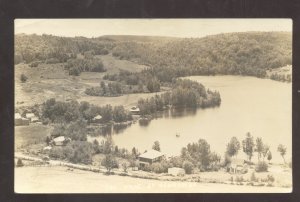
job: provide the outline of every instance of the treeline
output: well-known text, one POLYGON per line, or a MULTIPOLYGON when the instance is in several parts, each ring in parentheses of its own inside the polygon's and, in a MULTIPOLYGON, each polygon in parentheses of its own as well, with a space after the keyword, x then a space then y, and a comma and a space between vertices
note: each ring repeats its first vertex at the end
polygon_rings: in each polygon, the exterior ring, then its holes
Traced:
MULTIPOLYGON (((162 75, 157 77, 162 77, 170 81, 174 76, 168 76, 169 73, 179 75, 211 75, 218 74, 245 75, 261 77, 266 77, 266 70, 281 67, 292 63, 292 36, 290 32, 246 32, 244 33, 233 33, 221 34, 199 38, 178 38, 154 40, 155 37, 149 41, 133 40, 134 36, 129 40, 117 40, 106 37, 91 38, 77 37, 73 38, 67 37, 60 37, 49 35, 27 35, 21 34, 15 36, 15 64, 19 63, 23 61, 27 63, 50 60, 49 62, 65 62, 69 59, 73 58, 79 53, 84 55, 85 51, 95 55, 112 53, 117 58, 135 61, 155 68, 167 68, 166 72, 159 71, 162 75)), ((161 81, 163 79, 157 78, 161 81)))
POLYGON ((287 32, 249 32, 247 33, 235 33, 221 34, 200 38, 180 39, 169 42, 151 43, 139 43, 132 41, 121 43, 113 49, 113 55, 122 59, 133 60, 137 60, 141 63, 157 68, 170 68, 179 71, 186 75, 209 75, 218 74, 247 75, 261 77, 266 77, 266 69, 271 68, 276 68, 291 64, 292 58, 292 40, 291 33, 287 32))
POLYGON ((62 37, 44 34, 42 35, 31 34, 33 35, 17 34, 19 35, 15 35, 15 64, 22 62, 24 62, 28 64, 37 61, 41 61, 45 62, 51 60, 52 63, 65 62, 69 59, 76 58, 77 54, 85 55, 85 52, 90 52, 95 55, 101 55, 108 54, 115 45, 113 40, 105 38, 91 38, 93 39, 82 37, 62 37))
POLYGON ((92 96, 119 96, 124 94, 139 93, 147 93, 158 92, 160 91, 161 83, 155 76, 147 71, 139 72, 135 73, 123 70, 118 73, 114 74, 108 74, 104 75, 103 79, 111 81, 106 83, 102 81, 99 86, 87 88, 85 91, 86 94, 92 96))
POLYGON ((105 72, 106 70, 103 65, 102 61, 100 59, 92 58, 86 58, 82 59, 72 59, 68 60, 65 66, 63 67, 69 71, 69 75, 79 76, 81 72, 105 72))
POLYGON ((59 123, 63 122, 68 123, 76 121, 80 119, 85 119, 89 124, 95 116, 100 115, 102 116, 102 122, 105 123, 112 121, 117 122, 122 122, 132 120, 132 116, 128 110, 125 110, 123 106, 117 106, 113 107, 110 105, 103 106, 101 107, 90 104, 86 101, 79 103, 73 100, 69 102, 56 101, 53 97, 42 104, 42 118, 45 123, 50 122, 59 123))
POLYGON ((219 92, 216 91, 206 90, 204 86, 196 81, 192 81, 188 79, 178 79, 175 83, 171 91, 164 93, 161 95, 156 95, 148 99, 140 99, 138 102, 138 106, 140 110, 141 115, 146 115, 154 113, 158 111, 161 111, 166 108, 170 106, 177 108, 191 108, 204 107, 202 108, 218 106, 221 104, 221 100, 219 92))

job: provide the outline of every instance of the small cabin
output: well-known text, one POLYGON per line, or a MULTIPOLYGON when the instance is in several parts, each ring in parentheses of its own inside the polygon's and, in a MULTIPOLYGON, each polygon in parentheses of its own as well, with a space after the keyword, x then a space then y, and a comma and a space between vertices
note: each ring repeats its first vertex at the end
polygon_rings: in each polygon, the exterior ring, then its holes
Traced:
POLYGON ((102 116, 100 115, 95 116, 92 120, 92 123, 100 123, 102 120, 102 116))
POLYGON ((135 115, 139 115, 140 113, 140 109, 136 106, 132 106, 134 107, 130 108, 130 112, 135 115))
POLYGON ((34 116, 35 118, 35 114, 33 113, 26 113, 25 117, 28 119, 30 119, 31 120, 34 116))
POLYGON ((61 136, 54 138, 51 142, 53 145, 58 146, 64 146, 69 142, 72 140, 69 138, 67 138, 63 136, 61 136))
POLYGON ((185 174, 185 170, 183 168, 173 167, 172 168, 168 168, 168 174, 175 176, 184 176, 185 174))
POLYGON ((149 165, 156 162, 160 162, 165 156, 164 154, 158 151, 152 149, 148 151, 147 151, 139 156, 138 158, 139 160, 139 165, 142 167, 146 165, 149 165))

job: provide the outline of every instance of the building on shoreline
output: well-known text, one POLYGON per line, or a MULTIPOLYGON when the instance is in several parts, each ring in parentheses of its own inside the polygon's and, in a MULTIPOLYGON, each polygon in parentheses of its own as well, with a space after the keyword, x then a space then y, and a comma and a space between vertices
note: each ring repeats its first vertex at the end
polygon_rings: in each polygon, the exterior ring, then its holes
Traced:
POLYGON ((149 165, 156 162, 160 162, 165 156, 164 154, 158 151, 152 149, 148 151, 147 151, 139 156, 138 158, 139 160, 139 165, 142 167, 146 166, 144 165, 149 165))

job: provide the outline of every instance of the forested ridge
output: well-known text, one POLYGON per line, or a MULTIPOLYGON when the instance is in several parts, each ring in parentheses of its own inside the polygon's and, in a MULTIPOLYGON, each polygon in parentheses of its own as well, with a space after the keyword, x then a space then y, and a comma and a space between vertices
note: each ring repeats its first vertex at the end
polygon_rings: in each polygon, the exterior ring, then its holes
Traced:
POLYGON ((166 72, 161 74, 167 74, 171 77, 185 76, 190 75, 211 75, 218 74, 247 75, 261 77, 265 77, 267 69, 278 68, 292 63, 292 34, 289 32, 243 32, 241 33, 233 33, 213 35, 201 38, 179 38, 136 36, 106 36, 95 38, 76 37, 72 38, 68 37, 61 37, 49 35, 31 35, 19 34, 15 36, 15 62, 18 63, 22 61, 29 63, 36 61, 46 61, 50 59, 55 59, 59 62, 65 62, 69 59, 76 57, 76 54, 83 54, 90 52, 95 55, 107 54, 112 53, 112 55, 120 59, 124 59, 133 61, 153 67, 155 69, 166 69, 166 72))

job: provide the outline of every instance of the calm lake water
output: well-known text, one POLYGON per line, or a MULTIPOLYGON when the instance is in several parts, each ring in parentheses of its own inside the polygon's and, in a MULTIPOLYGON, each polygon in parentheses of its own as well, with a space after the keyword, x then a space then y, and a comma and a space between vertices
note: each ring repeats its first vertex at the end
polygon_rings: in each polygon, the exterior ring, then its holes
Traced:
MULTIPOLYGON (((135 146, 141 152, 151 148, 154 141, 159 140, 162 152, 169 156, 180 154, 181 148, 189 143, 195 142, 202 138, 207 140, 211 147, 211 150, 220 154, 223 158, 226 146, 232 136, 236 136, 241 142, 245 137, 246 133, 249 132, 255 137, 262 137, 264 143, 269 144, 273 157, 273 162, 282 162, 282 158, 277 151, 278 144, 283 144, 287 146, 287 151, 286 160, 289 161, 291 157, 292 135, 292 87, 291 83, 284 83, 270 80, 251 77, 229 76, 191 76, 190 79, 200 82, 210 89, 219 91, 221 95, 222 101, 221 106, 216 108, 200 109, 189 111, 181 111, 166 113, 159 118, 152 120, 148 126, 141 126, 137 123, 117 134, 113 134, 113 138, 116 145, 126 148, 130 150, 135 146), (181 137, 175 137, 178 132, 181 137)), ((243 158, 244 154, 240 149, 239 156, 243 158)), ((256 160, 255 155, 252 159, 256 160)))

